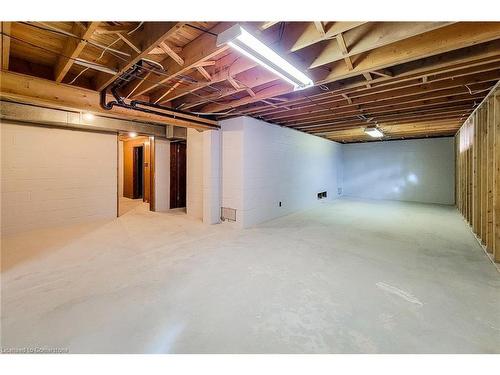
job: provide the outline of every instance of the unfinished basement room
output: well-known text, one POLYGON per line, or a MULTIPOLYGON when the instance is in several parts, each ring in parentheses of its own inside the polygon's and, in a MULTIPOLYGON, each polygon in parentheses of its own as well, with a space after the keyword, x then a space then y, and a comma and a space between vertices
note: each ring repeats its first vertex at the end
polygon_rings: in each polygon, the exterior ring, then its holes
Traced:
POLYGON ((350 354, 435 354, 500 353, 500 22, 414 21, 198 21, 1 21, 1 345, 3 353, 212 354, 350 354))

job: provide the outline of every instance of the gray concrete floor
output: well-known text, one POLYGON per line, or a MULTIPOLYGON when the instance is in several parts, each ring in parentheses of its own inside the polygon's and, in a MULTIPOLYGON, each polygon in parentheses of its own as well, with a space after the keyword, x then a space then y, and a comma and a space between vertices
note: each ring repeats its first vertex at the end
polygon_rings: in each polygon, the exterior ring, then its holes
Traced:
POLYGON ((343 199, 314 209, 290 215, 241 232, 224 225, 206 226, 180 213, 152 213, 141 205, 113 221, 42 231, 3 239, 2 268, 2 347, 67 347, 71 353, 105 352, 110 353, 483 353, 500 352, 500 275, 489 261, 456 210, 448 206, 343 199))

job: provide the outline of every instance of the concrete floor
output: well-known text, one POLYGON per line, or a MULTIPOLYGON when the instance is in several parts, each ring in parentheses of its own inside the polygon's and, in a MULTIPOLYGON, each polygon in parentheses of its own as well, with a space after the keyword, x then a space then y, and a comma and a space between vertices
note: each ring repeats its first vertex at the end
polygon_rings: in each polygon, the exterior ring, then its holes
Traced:
POLYGON ((37 232, 3 239, 2 296, 2 347, 46 347, 67 348, 71 352, 150 353, 500 353, 500 275, 486 257, 454 207, 409 203, 366 201, 342 199, 314 209, 290 215, 244 231, 234 230, 225 225, 206 226, 179 213, 152 213, 142 205, 113 221, 37 232))
POLYGON ((133 210, 139 206, 142 205, 149 207, 149 203, 145 203, 142 198, 136 199, 132 199, 124 197, 120 197, 119 200, 119 206, 118 204, 119 212, 119 216, 121 216, 128 212, 133 210))

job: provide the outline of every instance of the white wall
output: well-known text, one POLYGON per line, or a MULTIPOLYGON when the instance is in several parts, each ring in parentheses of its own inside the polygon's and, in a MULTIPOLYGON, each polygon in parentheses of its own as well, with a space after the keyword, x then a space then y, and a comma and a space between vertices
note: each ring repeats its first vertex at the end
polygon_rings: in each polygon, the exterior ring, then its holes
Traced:
POLYGON ((249 117, 240 117, 220 122, 222 134, 222 206, 237 209, 237 218, 238 226, 247 227, 299 210, 308 208, 327 200, 336 199, 341 180, 341 144, 286 128, 272 125, 249 117), (317 199, 317 192, 327 191, 328 198, 321 201, 317 199))
POLYGON ((166 211, 170 209, 170 140, 155 139, 155 211, 166 211))
POLYGON ((202 220, 203 218, 203 133, 193 129, 187 129, 186 174, 187 183, 186 190, 186 213, 190 216, 202 220))
POLYGON ((454 204, 454 169, 455 159, 453 138, 432 138, 428 139, 361 143, 343 145, 344 171, 343 194, 349 196, 376 199, 384 199, 447 204, 454 204))
POLYGON ((124 172, 124 156, 123 145, 123 141, 119 141, 118 144, 118 195, 119 197, 123 197, 124 172))
POLYGON ((221 192, 220 182, 221 180, 221 132, 214 130, 208 130, 203 132, 203 222, 209 224, 215 224, 220 222, 221 192))
POLYGON ((2 235, 49 226, 63 225, 98 219, 111 219, 116 217, 117 207, 117 139, 115 135, 19 125, 3 122, 1 126, 1 195, 2 235))

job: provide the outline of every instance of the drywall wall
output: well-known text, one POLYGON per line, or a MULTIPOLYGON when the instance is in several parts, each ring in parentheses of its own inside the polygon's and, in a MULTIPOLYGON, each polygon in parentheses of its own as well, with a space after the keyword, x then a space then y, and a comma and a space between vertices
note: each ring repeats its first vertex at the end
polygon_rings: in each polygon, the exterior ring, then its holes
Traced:
POLYGON ((453 137, 440 138, 377 142, 349 144, 343 145, 343 194, 349 196, 373 199, 382 199, 423 202, 428 203, 454 204, 454 141, 453 137))
POLYGON ((337 197, 340 185, 342 169, 341 160, 341 144, 279 126, 274 125, 248 117, 239 117, 219 122, 222 129, 222 206, 237 209, 237 226, 248 227, 298 210, 305 209, 337 197), (318 201, 317 193, 327 191, 327 198, 318 201))
POLYGON ((155 185, 155 211, 167 211, 170 207, 170 142, 167 140, 155 139, 155 179, 154 177, 155 185))
POLYGON ((117 213, 117 138, 115 134, 108 134, 66 130, 13 124, 8 122, 2 122, 1 129, 1 197, 2 235, 50 226, 63 225, 98 219, 113 219, 117 213))

